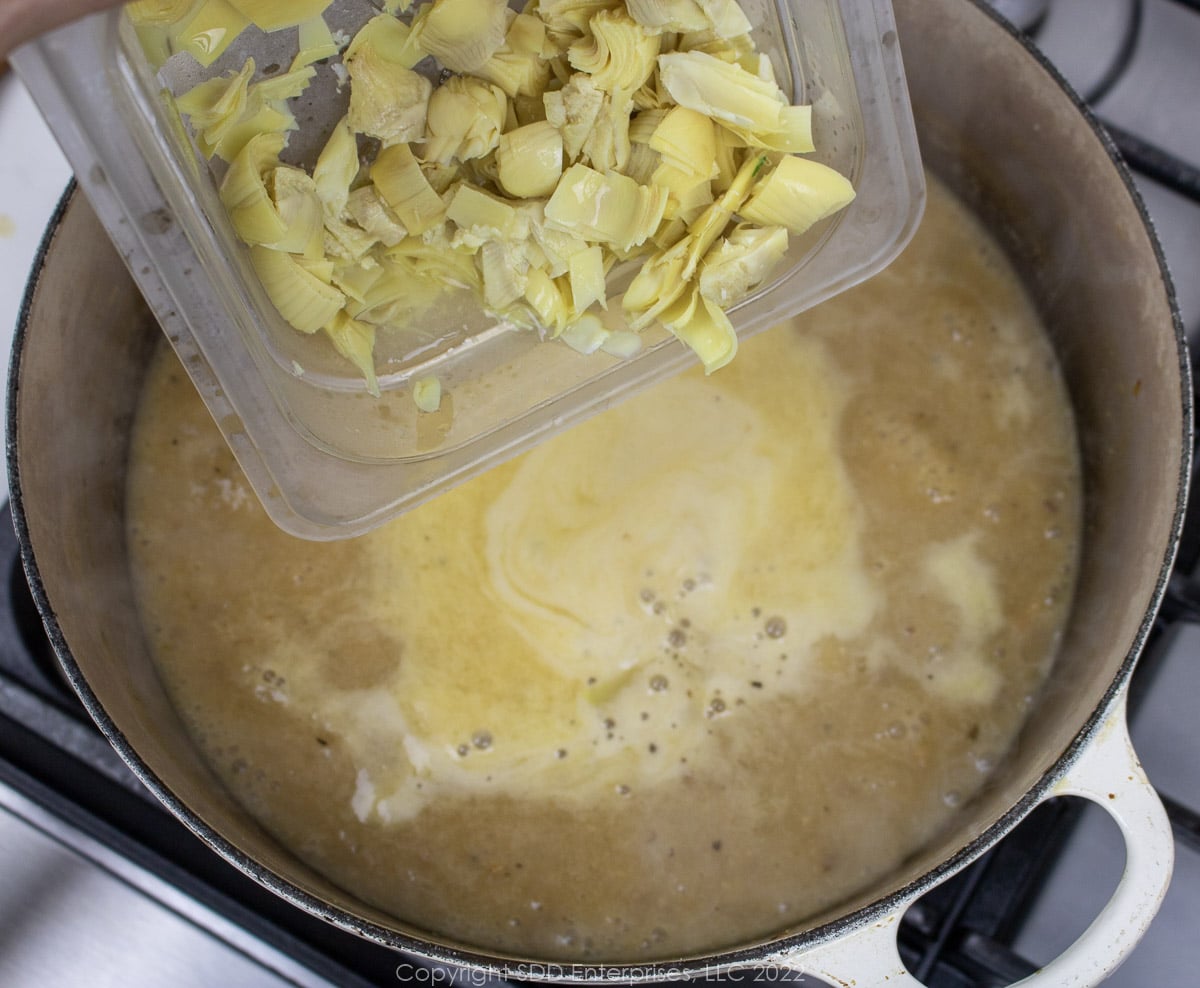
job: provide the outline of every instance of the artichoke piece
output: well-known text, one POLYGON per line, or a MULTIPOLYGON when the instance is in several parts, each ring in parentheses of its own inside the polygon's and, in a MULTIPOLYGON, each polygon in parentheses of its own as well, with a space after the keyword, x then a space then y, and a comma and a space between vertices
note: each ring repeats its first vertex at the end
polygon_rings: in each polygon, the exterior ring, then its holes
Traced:
POLYGON ((253 59, 247 59, 241 70, 223 75, 200 83, 177 98, 176 105, 181 112, 188 115, 199 142, 206 155, 211 156, 211 151, 228 131, 241 119, 247 104, 250 79, 254 76, 256 67, 253 59))
POLYGON ((333 319, 345 304, 346 298, 342 293, 312 273, 294 255, 260 246, 251 246, 250 253, 252 264, 267 295, 285 320, 298 331, 310 334, 319 330, 333 319))
POLYGON ((472 77, 454 76, 434 90, 429 101, 423 158, 446 166, 456 160, 460 162, 482 157, 495 148, 503 131, 508 109, 508 98, 499 86, 472 77))
MULTIPOLYGON (((584 238, 574 233, 557 229, 547 225, 544 210, 544 204, 537 202, 526 204, 520 207, 533 238, 533 243, 541 253, 543 261, 535 266, 544 267, 550 277, 556 278, 568 273, 570 257, 590 246, 584 238)), ((526 249, 530 246, 527 242, 526 249)))
POLYGON ((603 174, 587 166, 576 164, 566 171, 544 209, 547 225, 556 229, 576 234, 590 241, 610 245, 623 252, 642 244, 654 233, 662 219, 667 202, 667 191, 659 187, 645 187, 618 173, 603 174))
POLYGON ((742 36, 749 36, 753 26, 737 0, 696 0, 697 5, 701 8, 711 25, 716 36, 723 39, 732 39, 742 36))
POLYGON ((435 0, 424 20, 419 40, 422 49, 433 56, 444 66, 452 71, 468 73, 477 70, 491 58, 504 42, 508 26, 508 10, 505 0, 435 0))
POLYGON ((267 175, 267 188, 285 230, 284 236, 266 246, 315 259, 322 255, 323 230, 323 207, 312 178, 301 169, 280 164, 267 175))
POLYGON ((350 188, 360 169, 357 140, 347 118, 343 117, 335 126, 319 156, 312 172, 318 194, 327 211, 334 215, 339 215, 345 207, 350 193, 350 188))
POLYGON ((568 162, 575 162, 589 136, 594 128, 604 106, 605 95, 586 74, 579 73, 572 76, 561 89, 545 93, 543 97, 547 120, 561 131, 563 140, 564 153, 568 162))
POLYGON ((172 50, 176 52, 187 52, 201 65, 206 67, 212 64, 249 25, 250 21, 226 0, 203 0, 188 14, 168 28, 168 39, 172 50))
POLYGON ((135 26, 167 26, 180 20, 195 6, 196 0, 130 0, 124 8, 126 14, 135 26))
POLYGON ((298 30, 298 50, 292 64, 292 70, 318 62, 339 55, 340 48, 324 18, 319 15, 301 23, 298 30))
POLYGON ((594 16, 604 10, 615 10, 622 6, 621 0, 538 0, 537 14, 553 32, 577 36, 585 35, 594 16))
POLYGON ((655 70, 660 46, 660 35, 646 30, 626 13, 618 10, 601 10, 591 21, 589 27, 590 35, 571 45, 568 51, 568 62, 576 70, 588 73, 597 87, 605 92, 631 94, 640 88, 655 70))
MULTIPOLYGON (((369 45, 386 60, 406 68, 413 68, 425 55, 419 44, 419 38, 425 16, 420 14, 413 21, 411 26, 386 13, 377 15, 368 21, 353 37, 343 53, 344 59, 352 58, 360 46, 369 45)), ((428 7, 422 9, 427 13, 428 7)))
POLYGON ((296 26, 315 17, 319 17, 330 6, 331 0, 228 0, 231 6, 238 10, 245 18, 264 31, 268 32, 296 26))
POLYGON ((394 246, 399 243, 406 237, 408 232, 399 218, 388 206, 373 185, 367 185, 354 190, 348 197, 345 210, 357 225, 379 242, 388 247, 394 246))
POLYGON ((177 106, 190 117, 200 150, 208 157, 218 156, 227 161, 233 161, 251 138, 264 133, 280 133, 297 128, 295 120, 285 101, 301 94, 315 74, 311 65, 251 84, 256 67, 253 59, 248 59, 240 71, 202 82, 178 98, 177 106))
POLYGON ((710 374, 728 364, 736 354, 738 346, 737 336, 729 319, 720 307, 701 295, 695 287, 691 288, 661 314, 661 321, 677 337, 692 349, 701 360, 706 374, 710 374))
POLYGON ((345 58, 345 65, 352 81, 348 117, 352 130, 380 139, 385 147, 421 139, 425 129, 428 104, 433 87, 428 79, 397 62, 392 61, 370 43, 357 46, 354 54, 345 58))
POLYGON ((655 254, 645 262, 627 289, 622 299, 622 307, 630 317, 629 324, 631 329, 640 330, 646 327, 679 298, 687 287, 687 279, 684 274, 692 238, 686 236, 672 246, 655 254))
POLYGON ((788 245, 788 232, 784 227, 778 226, 765 228, 740 225, 710 250, 701 264, 697 281, 701 295, 723 308, 727 308, 744 298, 764 283, 786 253, 788 245))
POLYGON ((600 111, 580 150, 580 160, 603 172, 612 171, 624 171, 628 164, 631 152, 631 143, 629 137, 630 117, 633 109, 632 97, 623 93, 604 93, 600 111))
POLYGON ((368 257, 358 262, 348 262, 335 265, 330 284, 342 291, 347 299, 343 312, 356 319, 365 311, 367 300, 372 289, 382 276, 384 272, 383 266, 368 257))
POLYGON ((849 181, 837 171, 811 159, 786 156, 753 189, 748 200, 737 210, 745 220, 762 226, 781 225, 796 235, 802 233, 817 222, 844 208, 855 198, 855 190, 849 181))
POLYGON ((773 83, 765 82, 741 67, 700 51, 685 51, 660 55, 658 60, 661 82, 676 103, 721 121, 757 133, 775 133, 781 129, 781 110, 788 104, 781 90, 773 83))
POLYGON ((663 32, 683 32, 702 31, 711 27, 711 21, 695 0, 626 0, 626 6, 631 17, 640 24, 652 30, 663 32))
POLYGON ((490 241, 511 239, 515 234, 517 226, 517 214, 512 205, 470 184, 461 183, 451 195, 445 216, 459 228, 452 240, 453 246, 464 246, 473 250, 490 241))
POLYGON ((576 314, 581 314, 597 301, 603 309, 607 309, 606 276, 603 249, 598 245, 593 245, 570 256, 568 268, 573 307, 576 314))
POLYGON ((419 235, 443 221, 447 206, 428 182, 408 144, 399 144, 382 149, 370 169, 370 178, 388 206, 393 210, 410 234, 419 235))
POLYGON ((566 327, 560 335, 560 339, 577 352, 586 355, 591 354, 601 349, 612 335, 596 315, 588 314, 581 316, 566 327))
POLYGON ((172 55, 169 28, 187 14, 195 4, 195 0, 134 0, 125 4, 125 12, 134 28, 139 42, 148 60, 155 68, 159 68, 172 55))
POLYGON ((639 334, 626 330, 614 330, 609 332, 601 346, 602 351, 618 358, 627 359, 637 354, 642 348, 642 340, 639 334))
POLYGON ((534 312, 540 326, 548 332, 551 338, 557 338, 572 321, 571 307, 561 285, 542 269, 534 268, 528 271, 524 298, 534 312))
POLYGON ((527 286, 527 273, 529 266, 522 253, 509 242, 501 241, 490 241, 482 245, 478 257, 483 286, 485 304, 498 313, 504 310, 523 297, 527 286))
POLYGON ((549 77, 549 64, 541 57, 546 44, 546 26, 538 17, 528 13, 521 13, 512 18, 503 44, 485 63, 476 69, 474 74, 500 86, 510 98, 525 97, 536 97, 539 104, 549 77))
POLYGON ((496 161, 499 184, 508 195, 518 198, 529 198, 551 195, 561 176, 563 168, 563 141, 560 131, 547 121, 539 121, 508 131, 499 138, 496 153, 496 161))
POLYGON ((648 141, 649 147, 661 154, 663 163, 698 179, 712 179, 718 175, 716 127, 708 117, 694 110, 678 105, 665 113, 648 141))
POLYGON ((691 281, 701 260, 728 225, 734 214, 738 212, 746 201, 752 183, 769 161, 766 155, 758 154, 746 160, 728 189, 701 214, 689 229, 690 246, 684 274, 685 280, 691 281))
POLYGON ((741 127, 724 121, 722 126, 744 145, 788 153, 809 153, 815 149, 812 133, 812 107, 808 105, 788 105, 781 108, 779 126, 776 130, 764 131, 741 127))
POLYGON ((420 411, 427 413, 433 413, 439 410, 442 398, 442 386, 440 380, 435 376, 429 375, 416 380, 413 385, 412 394, 414 402, 420 411))
POLYGON ((281 215, 267 188, 267 177, 280 167, 279 156, 284 146, 283 134, 264 134, 250 140, 231 165, 220 187, 220 197, 236 233, 246 244, 271 246, 300 252, 307 244, 310 231, 292 233, 285 217, 281 215))
POLYGON ((457 247, 438 231, 430 231, 421 237, 409 236, 400 243, 384 252, 384 257, 398 267, 407 269, 409 276, 428 280, 440 285, 477 291, 482 291, 482 284, 475 257, 475 252, 469 249, 457 247))
POLYGON ((380 392, 373 359, 373 353, 376 331, 374 327, 364 322, 352 318, 343 311, 339 311, 323 328, 338 353, 352 363, 362 374, 365 380, 367 391, 375 397, 380 397, 380 392))

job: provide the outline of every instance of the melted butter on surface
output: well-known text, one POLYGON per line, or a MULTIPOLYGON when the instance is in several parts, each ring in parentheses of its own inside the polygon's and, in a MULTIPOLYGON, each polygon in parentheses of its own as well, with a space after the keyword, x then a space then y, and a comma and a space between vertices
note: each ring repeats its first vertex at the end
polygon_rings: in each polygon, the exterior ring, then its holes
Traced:
POLYGON ((686 771, 688 753, 701 757, 712 720, 751 715, 756 702, 809 688, 810 652, 823 638, 855 636, 868 625, 878 601, 859 549, 862 507, 837 451, 843 383, 818 341, 800 341, 786 361, 786 387, 804 396, 802 414, 773 415, 771 400, 745 401, 719 379, 683 376, 535 450, 495 477, 446 495, 364 541, 362 565, 371 575, 354 601, 361 621, 390 628, 410 642, 439 643, 397 664, 384 689, 340 690, 324 665, 288 657, 290 698, 348 744, 358 772, 353 798, 356 817, 390 822, 410 818, 439 794, 499 789, 520 797, 585 800, 613 790, 631 790, 686 771), (411 589, 425 598, 417 609, 394 570, 397 564, 420 572, 411 589), (443 536, 453 532, 476 551, 448 552, 443 536), (786 646, 790 659, 779 676, 778 648, 786 646), (782 565, 792 576, 782 585, 775 574, 782 565))

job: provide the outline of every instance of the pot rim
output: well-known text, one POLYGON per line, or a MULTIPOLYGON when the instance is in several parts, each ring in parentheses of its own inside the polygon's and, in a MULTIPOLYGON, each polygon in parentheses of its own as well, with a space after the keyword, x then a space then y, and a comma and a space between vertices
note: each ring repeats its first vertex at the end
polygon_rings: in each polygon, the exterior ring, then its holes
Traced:
POLYGON ((434 934, 410 933, 369 921, 313 895, 258 863, 198 816, 148 766, 106 712, 84 676, 63 633, 42 579, 30 537, 21 483, 17 407, 21 385, 19 372, 38 284, 65 212, 78 192, 74 179, 69 183, 50 220, 36 254, 18 315, 7 386, 6 455, 13 520, 25 573, 49 639, 67 679, 102 733, 135 775, 183 823, 221 857, 287 902, 344 930, 384 946, 437 963, 468 967, 494 976, 570 982, 611 981, 614 971, 621 971, 621 980, 641 983, 701 976, 757 965, 785 953, 798 955, 890 916, 979 857, 1006 836, 1039 804, 1090 744, 1125 691, 1137 661, 1149 637, 1168 584, 1183 526, 1193 459, 1193 397, 1190 355, 1175 290, 1157 234, 1131 173, 1107 131, 1065 78, 1024 35, 981 0, 966 0, 997 23, 1066 94, 1098 140, 1140 216, 1157 263, 1172 319, 1181 385, 1181 457, 1170 536, 1141 623, 1121 665, 1100 700, 1065 750, 1020 799, 982 832, 925 873, 883 897, 810 929, 767 936, 747 945, 688 957, 639 962, 576 962, 513 957, 440 942, 434 934))

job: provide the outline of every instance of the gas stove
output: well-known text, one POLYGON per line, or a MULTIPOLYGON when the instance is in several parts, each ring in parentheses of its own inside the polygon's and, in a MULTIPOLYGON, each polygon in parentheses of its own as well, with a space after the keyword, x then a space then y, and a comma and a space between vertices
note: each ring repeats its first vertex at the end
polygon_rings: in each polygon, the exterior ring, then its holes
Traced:
MULTIPOLYGON (((217 858, 144 791, 94 727, 58 673, 24 580, 7 510, 0 517, 0 875, 0 984, 50 986, 84 981, 127 985, 356 986, 416 983, 483 986, 490 980, 420 962, 347 935, 289 906, 217 858)), ((1093 108, 1125 155, 1162 240, 1192 346, 1200 346, 1200 101, 1200 0, 994 0, 994 5, 1026 33, 1093 108)), ((1057 800, 1044 804, 994 850, 911 907, 902 924, 900 944, 906 964, 929 988, 990 988, 1011 983, 1056 956, 1093 918, 1120 878, 1124 851, 1116 826, 1103 811, 1079 801, 1057 800)), ((1116 988, 1194 985, 1200 957, 1194 918, 1200 914, 1200 722, 1194 714, 1200 691, 1200 510, 1193 510, 1155 634, 1136 672, 1130 697, 1131 728, 1136 747, 1171 816, 1177 841, 1175 877, 1161 912, 1130 959, 1105 983, 1116 988)), ((28 271, 43 230, 71 176, 16 78, 0 76, 0 356, 6 356, 28 271)))

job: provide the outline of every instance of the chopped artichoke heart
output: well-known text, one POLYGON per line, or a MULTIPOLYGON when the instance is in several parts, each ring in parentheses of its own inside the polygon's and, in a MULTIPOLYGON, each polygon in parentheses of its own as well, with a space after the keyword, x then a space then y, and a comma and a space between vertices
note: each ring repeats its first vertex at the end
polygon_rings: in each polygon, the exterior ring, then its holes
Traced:
POLYGON ((194 6, 189 13, 168 28, 168 39, 171 49, 176 52, 188 52, 201 66, 208 67, 220 57, 232 43, 249 26, 250 21, 226 0, 206 0, 194 6))
POLYGON ((339 311, 323 328, 338 353, 349 361, 358 369, 365 379, 367 390, 372 396, 379 397, 381 392, 378 383, 374 363, 373 354, 376 332, 375 327, 352 318, 343 311, 339 311))
POLYGON ((285 73, 264 78, 250 87, 251 93, 257 93, 265 101, 281 101, 295 98, 303 94, 316 74, 316 69, 310 65, 303 65, 291 69, 285 73))
POLYGON ((711 25, 713 31, 719 38, 726 39, 749 36, 753 26, 737 0, 696 0, 699 7, 703 10, 711 25))
POLYGON ((193 128, 200 133, 206 143, 215 144, 227 128, 231 126, 241 117, 246 105, 250 80, 253 76, 256 68, 253 59, 247 59, 241 70, 204 81, 179 96, 176 101, 179 110, 189 116, 193 128))
POLYGON ((319 155, 313 171, 313 176, 319 197, 329 212, 338 216, 345 207, 350 193, 350 188, 360 169, 357 140, 348 119, 344 117, 334 128, 319 155))
POLYGON ((661 314, 661 321, 676 336, 692 349, 701 360, 706 374, 710 374, 728 364, 736 354, 738 344, 737 335, 723 309, 701 295, 697 289, 693 288, 661 314))
POLYGON ((540 325, 548 330, 551 337, 557 337, 571 321, 570 307, 558 283, 543 270, 534 268, 528 272, 525 294, 525 298, 534 312, 540 325))
POLYGON ((573 307, 577 314, 585 312, 593 303, 599 303, 602 309, 607 309, 606 283, 603 251, 599 245, 594 245, 571 256, 568 268, 573 307))
POLYGON ((195 0, 130 0, 125 6, 125 12, 132 23, 138 26, 150 25, 165 26, 175 23, 185 16, 195 4, 195 0))
MULTIPOLYGON (((738 340, 725 310, 766 284, 787 252, 788 238, 850 203, 855 193, 848 180, 829 167, 796 156, 813 150, 812 107, 790 105, 737 0, 530 0, 518 14, 502 0, 432 0, 419 6, 408 24, 394 16, 412 0, 374 0, 377 11, 349 42, 323 19, 329 0, 141 0, 127 8, 146 45, 165 56, 185 48, 207 65, 251 22, 267 30, 295 27, 299 48, 289 71, 256 80, 256 63, 199 84, 176 100, 202 152, 230 162, 218 189, 233 229, 246 245, 263 290, 285 320, 302 333, 324 332, 337 352, 359 370, 371 395, 380 393, 372 354, 379 326, 415 320, 452 290, 471 291, 490 314, 584 352, 630 357, 642 349, 641 331, 657 320, 695 352, 709 374, 734 358, 738 340), (314 63, 334 58, 332 71, 351 86, 347 113, 328 136, 310 172, 280 160, 297 121, 288 106, 317 76, 314 63), (621 300, 621 312, 607 316, 610 272, 638 267, 621 300), (414 71, 427 55, 438 60, 432 71, 414 71)), ((414 381, 413 398, 423 411, 437 411, 442 393, 437 377, 414 381)))
POLYGON ((769 131, 748 129, 731 123, 723 122, 722 127, 743 145, 788 153, 807 153, 815 150, 812 132, 812 107, 808 105, 788 105, 780 110, 780 125, 778 129, 769 131))
POLYGON ((575 162, 594 127, 604 105, 605 93, 597 87, 586 74, 575 74, 561 89, 545 93, 543 97, 547 120, 561 131, 563 139, 564 151, 568 161, 575 162))
POLYGON ((274 245, 287 235, 286 221, 280 215, 266 187, 265 176, 279 165, 279 155, 284 145, 284 138, 277 134, 263 134, 249 141, 230 167, 220 187, 219 194, 234 229, 242 240, 249 245, 274 245))
POLYGON ((321 329, 342 309, 346 300, 344 294, 307 270, 294 255, 261 246, 253 246, 249 248, 253 267, 266 293, 283 318, 298 331, 311 334, 321 329))
POLYGON ((698 287, 703 296, 721 307, 728 307, 745 297, 764 283, 786 253, 788 245, 788 231, 781 226, 763 228, 743 226, 737 228, 707 253, 701 264, 698 277, 698 287))
POLYGON ((433 413, 439 410, 442 398, 442 388, 440 380, 434 376, 425 376, 414 382, 412 393, 414 402, 420 411, 427 413, 433 413))
POLYGON ((456 72, 472 72, 485 64, 504 42, 508 25, 506 0, 435 0, 424 21, 419 42, 424 51, 434 56, 445 67, 456 72))
POLYGON ((351 79, 351 91, 348 116, 350 126, 354 131, 378 138, 386 146, 422 139, 426 124, 426 114, 433 85, 425 77, 398 63, 389 60, 369 43, 358 47, 353 56, 347 58, 345 63, 351 79))
POLYGON ((626 5, 630 16, 640 24, 653 30, 669 32, 684 32, 705 30, 711 26, 711 21, 696 0, 627 0, 626 5))
POLYGON ((601 346, 601 350, 609 355, 623 359, 627 359, 637 354, 642 348, 642 338, 638 333, 625 330, 614 330, 609 332, 601 346))
POLYGON ((474 186, 465 183, 458 186, 448 205, 446 217, 458 226, 461 234, 467 234, 457 238, 456 242, 475 249, 490 240, 505 240, 513 237, 517 223, 517 214, 512 206, 474 186))
POLYGON ((320 15, 330 6, 332 0, 228 0, 231 6, 238 10, 245 18, 264 31, 273 31, 295 26, 320 15))
POLYGON ((612 94, 604 93, 600 112, 580 150, 580 159, 600 171, 624 171, 630 158, 631 144, 629 137, 630 116, 633 108, 631 97, 622 93, 612 94))
POLYGON ((628 287, 622 299, 622 307, 630 315, 629 324, 632 329, 640 330, 655 320, 682 295, 688 283, 683 274, 691 244, 691 236, 683 238, 670 248, 659 252, 646 261, 628 287))
POLYGON ((520 96, 540 98, 546 87, 550 71, 549 66, 541 56, 546 44, 546 25, 534 14, 522 13, 515 16, 510 22, 504 43, 485 63, 473 71, 476 75, 500 86, 511 99, 520 96))
POLYGON ((571 66, 579 71, 588 73, 597 87, 607 92, 631 94, 642 86, 655 70, 660 47, 660 35, 646 30, 626 13, 614 10, 601 10, 589 24, 590 35, 572 44, 568 51, 568 59, 571 66))
POLYGON ((379 14, 371 19, 356 33, 343 53, 343 59, 352 59, 361 46, 369 44, 380 56, 393 63, 409 69, 413 68, 425 55, 418 42, 424 19, 419 16, 409 25, 388 14, 379 14))
POLYGON ((393 246, 401 242, 407 235, 408 231, 395 213, 391 210, 373 185, 367 185, 354 190, 347 198, 345 209, 349 217, 361 228, 387 247, 393 246))
POLYGON ((740 67, 699 51, 685 51, 660 55, 658 60, 661 80, 672 98, 680 105, 697 111, 715 119, 757 132, 775 133, 780 129, 781 111, 788 103, 777 85, 763 81, 740 67))
POLYGON ((384 148, 377 157, 370 170, 370 177, 385 202, 395 212, 410 234, 419 235, 442 221, 447 206, 430 185, 407 143, 384 148))
POLYGON ((505 124, 508 106, 507 96, 499 86, 473 78, 456 75, 434 90, 429 99, 423 159, 444 164, 483 157, 496 147, 505 124))
POLYGON ((284 235, 273 243, 265 244, 273 248, 314 258, 321 256, 323 239, 323 207, 312 179, 303 169, 280 165, 268 175, 268 189, 284 228, 284 235))
POLYGON ((678 106, 665 113, 648 141, 648 146, 661 154, 664 163, 697 178, 712 179, 718 175, 716 129, 710 118, 692 109, 678 106))
POLYGON ((581 316, 565 328, 560 336, 563 342, 579 353, 587 355, 602 349, 611 334, 598 317, 590 314, 581 316))
POLYGON ((316 62, 331 58, 339 54, 340 48, 324 18, 319 15, 300 23, 298 30, 298 52, 292 64, 292 69, 311 65, 316 62))
POLYGON ((523 297, 527 286, 527 273, 529 266, 509 241, 491 241, 482 245, 478 257, 486 304, 496 311, 503 311, 523 297))
POLYGON ((801 234, 817 222, 842 209, 854 199, 855 192, 850 182, 834 169, 810 159, 788 156, 781 159, 776 165, 754 188, 750 196, 738 211, 745 220, 760 225, 782 225, 794 234, 801 234))
POLYGON ((654 232, 663 216, 667 201, 667 191, 659 187, 645 187, 618 173, 603 174, 587 166, 576 164, 566 171, 545 208, 547 224, 557 229, 578 234, 586 239, 626 250, 644 243, 654 232))
POLYGON ((513 129, 500 136, 496 150, 496 163, 499 184, 508 195, 518 198, 530 198, 551 195, 561 176, 563 168, 563 142, 561 132, 547 121, 540 121, 513 129))
POLYGON ((538 14, 551 31, 579 36, 585 35, 594 16, 604 10, 618 9, 621 5, 621 0, 538 0, 538 14))

